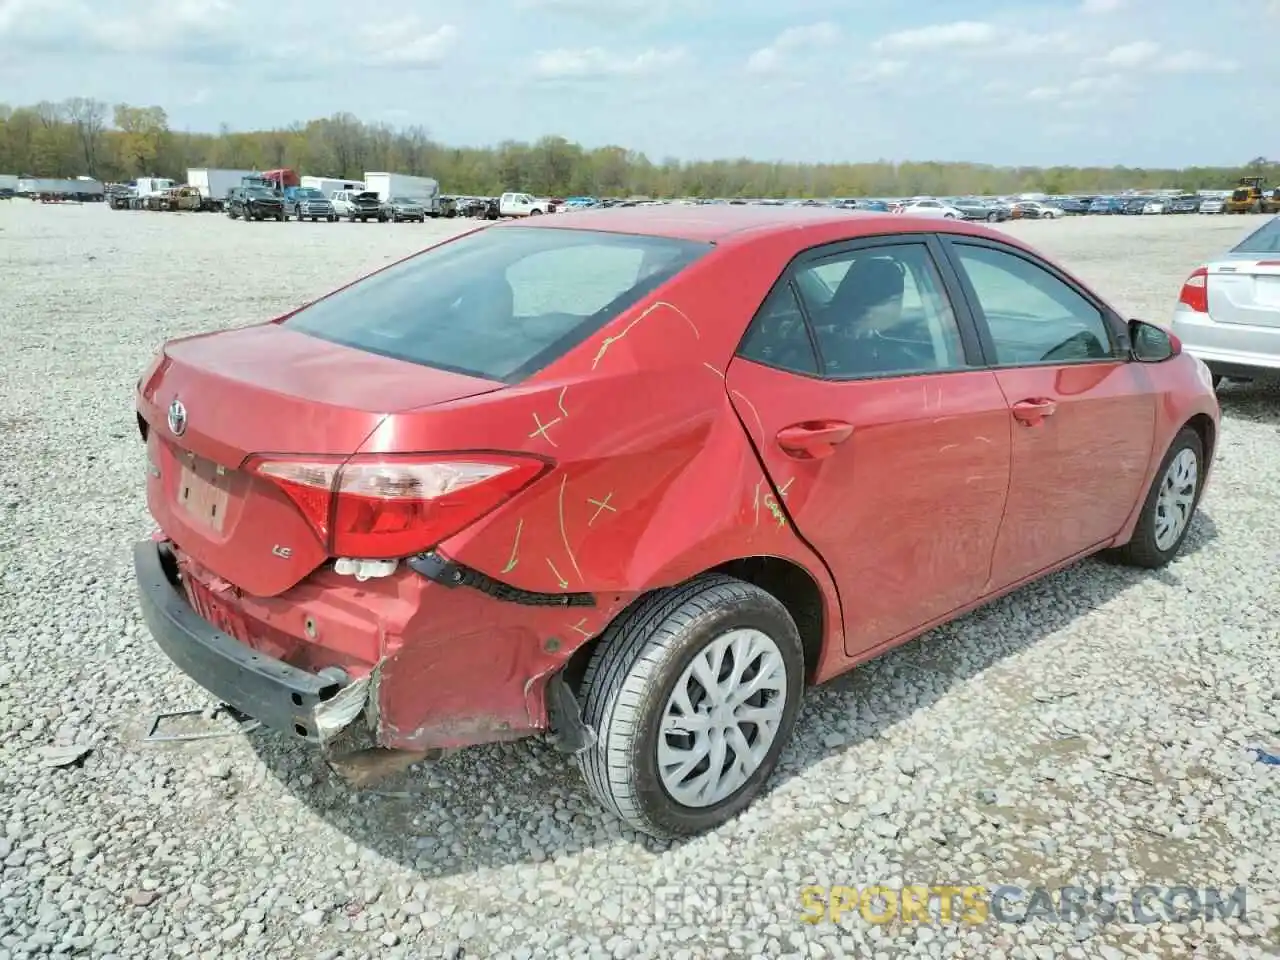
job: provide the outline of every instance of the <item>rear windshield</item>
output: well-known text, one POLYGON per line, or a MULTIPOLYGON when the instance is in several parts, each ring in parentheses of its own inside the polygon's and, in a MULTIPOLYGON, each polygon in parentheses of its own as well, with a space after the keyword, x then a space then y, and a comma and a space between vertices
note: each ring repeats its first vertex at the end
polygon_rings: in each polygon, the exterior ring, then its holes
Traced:
POLYGON ((588 231, 504 226, 483 228, 377 273, 294 314, 281 325, 332 342, 399 359, 496 381, 515 383, 564 355, 627 308, 712 249, 710 244, 664 238, 588 231))
POLYGON ((1270 220, 1242 241, 1232 249, 1232 253, 1253 254, 1275 254, 1280 253, 1280 215, 1270 220))

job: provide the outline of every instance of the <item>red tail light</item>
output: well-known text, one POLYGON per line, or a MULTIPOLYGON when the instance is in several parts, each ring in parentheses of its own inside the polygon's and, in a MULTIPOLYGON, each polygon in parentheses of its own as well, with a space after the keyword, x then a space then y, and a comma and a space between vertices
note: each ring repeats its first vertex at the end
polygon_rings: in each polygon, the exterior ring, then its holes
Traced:
POLYGON ((1195 270, 1184 283, 1179 298, 1179 302, 1200 313, 1208 313, 1208 302, 1207 283, 1208 273, 1206 268, 1200 267, 1195 270))
POLYGON ((483 517, 543 475, 551 466, 544 460, 511 454, 453 454, 356 456, 351 458, 258 457, 251 460, 246 469, 276 484, 298 506, 332 556, 366 559, 392 559, 424 552, 483 517))

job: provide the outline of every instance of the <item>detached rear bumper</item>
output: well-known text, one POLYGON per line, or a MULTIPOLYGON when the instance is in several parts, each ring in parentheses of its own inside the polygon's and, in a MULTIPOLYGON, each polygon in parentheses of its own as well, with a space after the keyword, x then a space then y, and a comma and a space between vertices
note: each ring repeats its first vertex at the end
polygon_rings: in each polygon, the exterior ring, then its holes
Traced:
POLYGON ((322 743, 321 728, 330 724, 317 722, 316 707, 332 702, 344 687, 338 682, 297 668, 256 651, 208 623, 191 608, 179 585, 176 561, 166 544, 148 540, 134 546, 134 562, 141 612, 157 644, 181 670, 216 698, 259 721, 265 727, 314 744, 322 743))

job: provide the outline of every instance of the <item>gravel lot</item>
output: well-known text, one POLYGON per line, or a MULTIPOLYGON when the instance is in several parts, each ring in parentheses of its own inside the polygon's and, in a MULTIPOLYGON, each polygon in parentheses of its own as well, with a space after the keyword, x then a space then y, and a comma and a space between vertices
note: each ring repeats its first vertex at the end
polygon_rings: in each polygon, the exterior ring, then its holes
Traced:
MULTIPOLYGON (((1280 744, 1280 510, 1280 394, 1274 386, 1228 385, 1218 471, 1182 558, 1155 575, 1088 561, 895 651, 810 696, 773 789, 737 822, 693 842, 664 846, 628 834, 597 810, 569 765, 544 746, 528 743, 463 751, 374 795, 349 794, 306 752, 258 732, 184 743, 141 743, 155 713, 211 705, 154 647, 135 608, 129 544, 151 531, 143 500, 143 452, 133 420, 131 389, 162 339, 264 318, 454 230, 456 225, 244 224, 209 215, 135 213, 10 202, 0 212, 0 959, 47 953, 156 957, 631 957, 1104 957, 1275 956, 1280 925, 1279 769, 1254 761, 1247 746, 1280 744), (800 923, 803 885, 930 884, 1113 885, 1124 902, 1140 885, 1248 888, 1248 920, 1145 923, 1069 921, 875 926, 851 911, 839 925, 800 923), (88 749, 80 764, 54 768, 49 746, 88 749)), ((1012 226, 1139 316, 1166 319, 1186 272, 1257 224, 1252 217, 1082 218, 1012 226)))

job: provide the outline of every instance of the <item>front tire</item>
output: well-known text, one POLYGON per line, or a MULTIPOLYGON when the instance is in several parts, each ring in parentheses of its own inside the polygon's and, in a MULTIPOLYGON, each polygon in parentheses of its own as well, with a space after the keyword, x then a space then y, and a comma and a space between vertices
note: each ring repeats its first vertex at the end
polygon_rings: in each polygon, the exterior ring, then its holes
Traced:
POLYGON ((609 626, 591 657, 582 680, 584 720, 597 732, 597 743, 576 759, 588 786, 603 806, 636 830, 663 840, 700 833, 732 819, 752 802, 770 776, 794 726, 805 682, 802 642, 792 616, 776 598, 757 586, 719 574, 709 574, 647 596, 609 626))
POLYGON ((1150 569, 1158 569, 1168 564, 1178 552, 1190 528, 1202 491, 1205 451, 1199 434, 1190 427, 1183 427, 1173 441, 1162 462, 1142 507, 1138 523, 1129 542, 1115 551, 1116 558, 1128 565, 1150 569))

